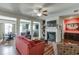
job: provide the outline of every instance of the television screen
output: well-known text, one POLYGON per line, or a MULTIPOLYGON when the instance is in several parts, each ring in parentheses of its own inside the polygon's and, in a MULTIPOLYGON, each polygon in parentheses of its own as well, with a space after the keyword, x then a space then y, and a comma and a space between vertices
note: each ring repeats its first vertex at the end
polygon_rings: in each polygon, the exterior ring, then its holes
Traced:
POLYGON ((50 27, 56 27, 56 20, 51 20, 53 21, 47 21, 47 26, 50 27))

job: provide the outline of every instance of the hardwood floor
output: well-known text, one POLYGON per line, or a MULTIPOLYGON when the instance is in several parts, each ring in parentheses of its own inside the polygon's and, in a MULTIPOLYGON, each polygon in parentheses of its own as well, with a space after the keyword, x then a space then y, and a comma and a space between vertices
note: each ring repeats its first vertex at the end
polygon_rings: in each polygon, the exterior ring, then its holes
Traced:
POLYGON ((4 41, 6 42, 1 42, 0 47, 0 55, 18 55, 18 53, 16 49, 14 40, 12 40, 8 42, 4 41))
POLYGON ((17 52, 15 47, 13 46, 6 46, 2 45, 1 47, 0 45, 0 55, 17 55, 17 52))

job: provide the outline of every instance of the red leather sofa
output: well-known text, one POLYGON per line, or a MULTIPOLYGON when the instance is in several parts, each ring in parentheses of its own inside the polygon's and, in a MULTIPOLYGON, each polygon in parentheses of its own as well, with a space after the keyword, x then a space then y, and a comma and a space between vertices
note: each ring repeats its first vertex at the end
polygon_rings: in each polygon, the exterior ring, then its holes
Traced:
POLYGON ((21 36, 17 36, 16 39, 16 48, 19 52, 21 55, 42 55, 44 51, 44 46, 45 48, 44 42, 38 40, 38 41, 31 40, 26 38, 27 37, 21 36))

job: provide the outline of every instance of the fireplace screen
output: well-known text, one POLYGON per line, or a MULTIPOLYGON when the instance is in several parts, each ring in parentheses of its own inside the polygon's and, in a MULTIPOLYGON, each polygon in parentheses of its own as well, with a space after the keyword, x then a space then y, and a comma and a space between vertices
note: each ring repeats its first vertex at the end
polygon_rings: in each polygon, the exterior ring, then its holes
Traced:
POLYGON ((56 32, 47 32, 47 40, 50 41, 56 41, 56 32))

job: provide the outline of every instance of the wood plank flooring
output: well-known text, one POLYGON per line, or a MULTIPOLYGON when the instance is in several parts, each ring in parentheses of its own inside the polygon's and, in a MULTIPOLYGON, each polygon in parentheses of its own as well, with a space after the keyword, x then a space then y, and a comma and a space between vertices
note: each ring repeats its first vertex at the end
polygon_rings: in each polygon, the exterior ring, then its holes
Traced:
POLYGON ((8 42, 1 42, 0 47, 0 55, 18 55, 18 53, 15 46, 14 40, 12 40, 8 42))
POLYGON ((1 47, 0 45, 0 55, 17 55, 16 48, 13 46, 6 46, 2 45, 1 47))

